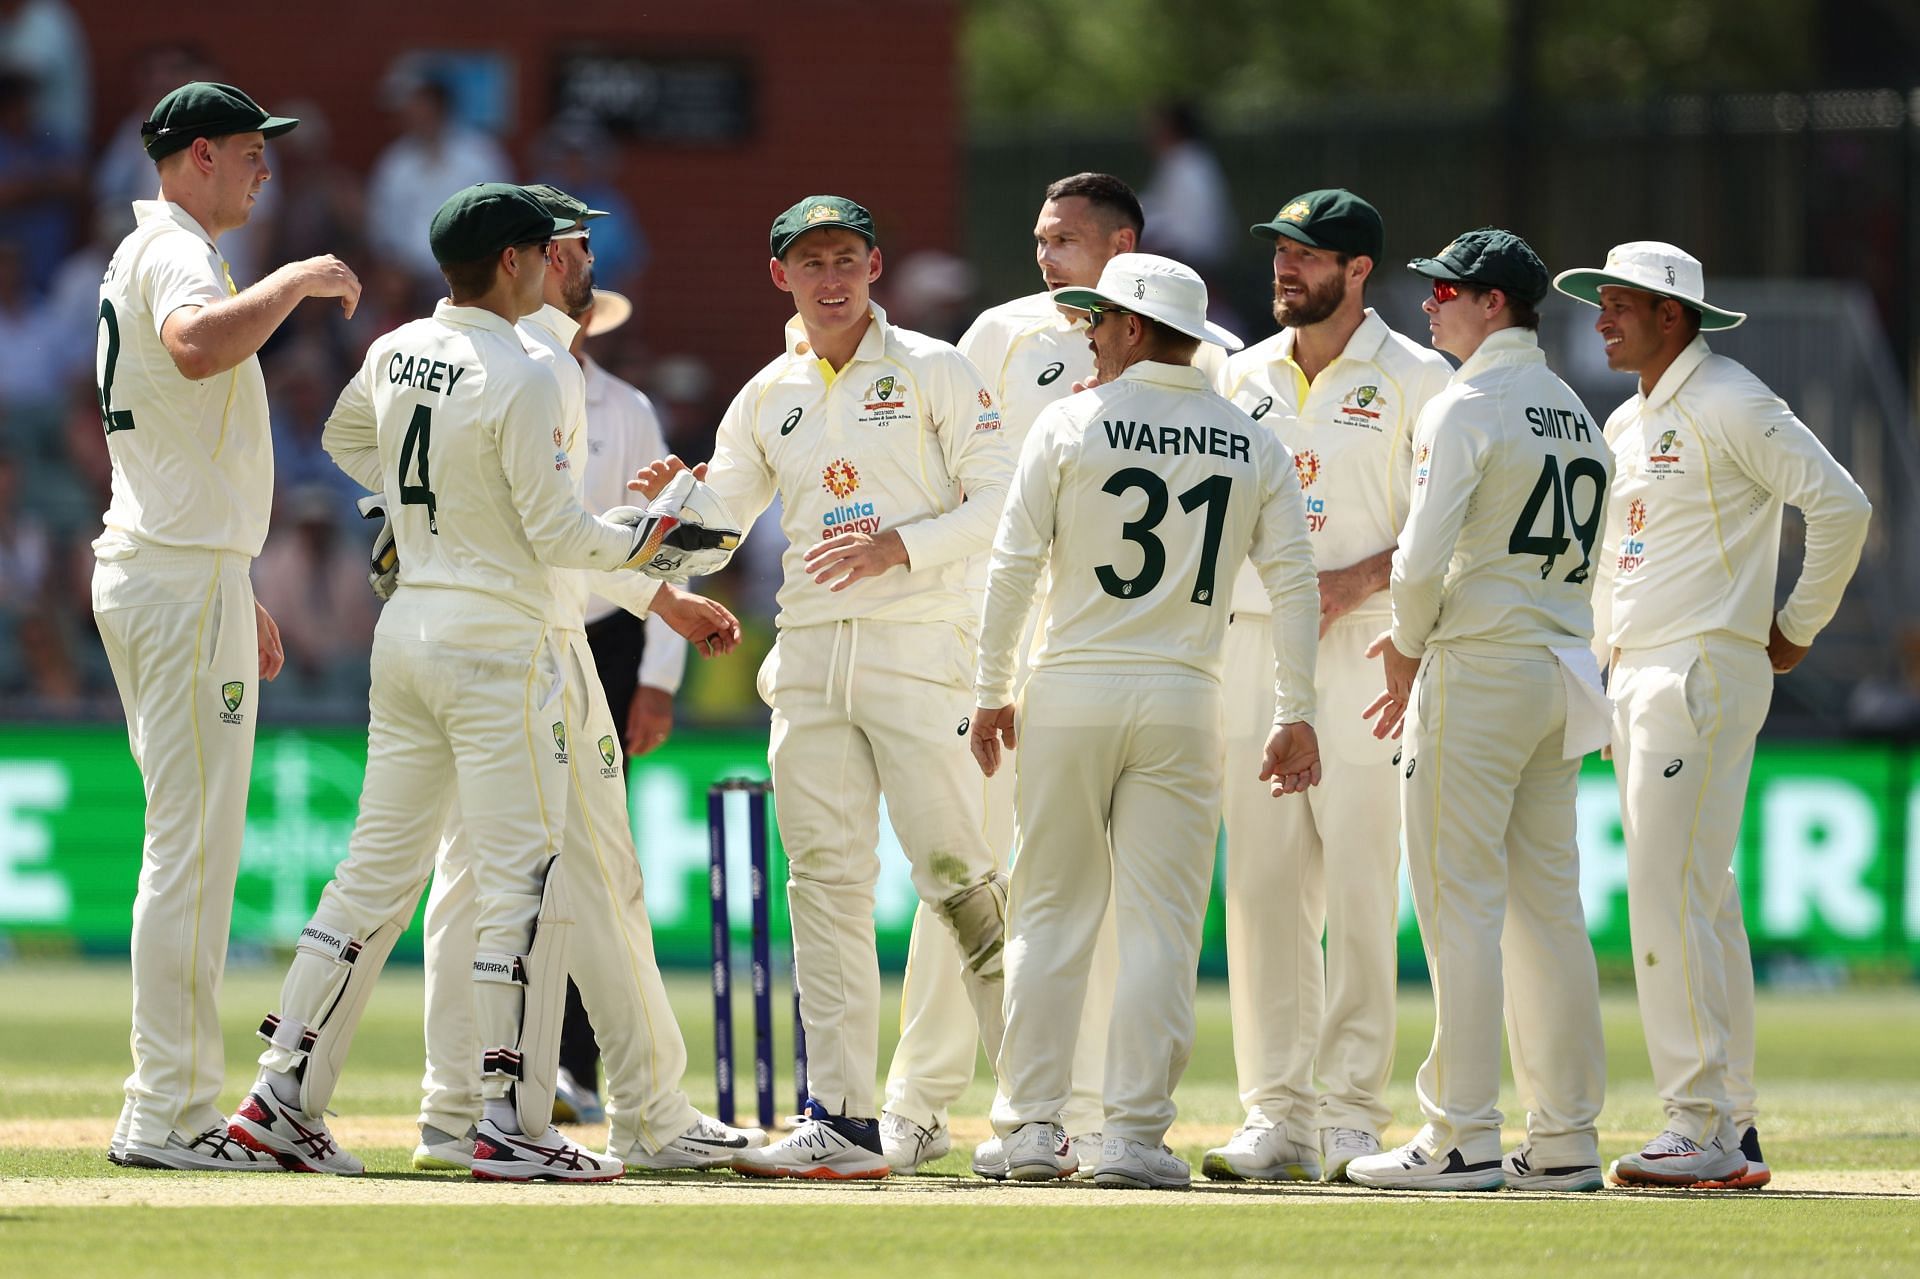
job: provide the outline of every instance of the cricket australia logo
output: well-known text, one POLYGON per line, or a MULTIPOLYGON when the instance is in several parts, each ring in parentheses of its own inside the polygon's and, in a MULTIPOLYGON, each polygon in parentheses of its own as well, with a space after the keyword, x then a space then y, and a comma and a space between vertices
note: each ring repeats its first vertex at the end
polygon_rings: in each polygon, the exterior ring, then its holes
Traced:
POLYGON ((1298 224, 1307 220, 1311 215, 1311 205, 1306 201, 1302 200, 1291 203, 1280 212, 1276 220, 1286 221, 1298 224))
POLYGON ((1677 430, 1669 429, 1660 436, 1647 457, 1646 473, 1653 478, 1686 474, 1681 455, 1683 444, 1677 437, 1677 430))
POLYGON ((557 749, 554 757, 556 761, 563 764, 568 762, 566 728, 563 722, 557 721, 552 723, 551 728, 552 735, 557 749))
POLYGON ((838 458, 828 464, 823 471, 822 485, 834 497, 844 499, 858 489, 860 483, 857 468, 846 458, 838 458))
POLYGON ((619 778, 619 770, 616 766, 617 752, 615 738, 609 734, 600 738, 598 742, 599 754, 603 761, 601 772, 603 778, 615 779, 619 778))
POLYGON ((244 716, 237 713, 244 699, 245 687, 243 681, 229 681, 222 684, 221 695, 225 710, 219 714, 220 721, 236 725, 244 723, 244 716))

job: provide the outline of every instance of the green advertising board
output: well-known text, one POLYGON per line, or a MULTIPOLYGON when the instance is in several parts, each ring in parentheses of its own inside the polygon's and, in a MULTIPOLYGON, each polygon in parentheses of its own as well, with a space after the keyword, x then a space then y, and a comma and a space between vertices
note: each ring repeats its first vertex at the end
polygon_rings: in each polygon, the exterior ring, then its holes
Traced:
MULTIPOLYGON (((1905 747, 1870 744, 1763 744, 1756 762, 1736 866, 1747 923, 1757 953, 1909 971, 1920 955, 1920 794, 1905 747)), ((112 726, 0 728, 0 937, 107 953, 126 949, 142 841, 143 793, 122 732, 112 726)), ((289 945, 348 845, 365 763, 364 732, 327 728, 263 730, 259 738, 233 922, 236 946, 289 945)), ((629 782, 636 837, 661 962, 698 967, 708 958, 708 785, 722 776, 766 776, 763 735, 683 731, 664 752, 632 762, 629 782)), ((1583 772, 1579 802, 1582 891, 1590 931, 1603 964, 1627 965, 1626 857, 1610 766, 1595 759, 1583 772)), ((903 856, 884 825, 875 912, 884 958, 901 963, 915 902, 903 856)), ((745 822, 734 821, 729 843, 734 927, 743 938, 747 926, 745 822)), ((1207 917, 1204 966, 1215 973, 1224 968, 1224 911, 1217 891, 1207 917)), ((1417 968, 1420 950, 1403 879, 1400 942, 1404 961, 1417 968)), ((784 901, 775 893, 775 933, 784 936, 784 901)), ((418 953, 414 933, 402 953, 418 953)))

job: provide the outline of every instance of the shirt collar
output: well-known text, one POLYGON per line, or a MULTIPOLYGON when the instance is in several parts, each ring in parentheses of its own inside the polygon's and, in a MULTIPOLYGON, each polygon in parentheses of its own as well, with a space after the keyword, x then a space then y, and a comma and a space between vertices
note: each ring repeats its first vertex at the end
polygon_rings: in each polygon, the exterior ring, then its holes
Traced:
POLYGON ((521 323, 541 330, 551 335, 563 346, 570 346, 580 327, 578 323, 554 306, 546 304, 539 310, 523 319, 521 323))
MULTIPOLYGON (((1350 359, 1361 362, 1372 362, 1391 331, 1373 308, 1364 308, 1362 321, 1333 362, 1350 359)), ((1293 362, 1297 332, 1293 327, 1282 330, 1277 350, 1277 358, 1293 362)))
POLYGON ((437 302, 434 313, 436 320, 450 325, 487 330, 519 340, 513 325, 495 313, 481 308, 457 305, 444 297, 437 302))
POLYGON ((1696 334, 1663 373, 1651 391, 1642 397, 1645 408, 1656 408, 1673 398, 1688 378, 1711 353, 1703 336, 1696 334))
MULTIPOLYGON (((869 301, 869 312, 872 320, 848 364, 880 358, 884 350, 890 326, 883 308, 877 303, 869 301)), ((801 317, 796 314, 787 321, 784 329, 786 348, 789 355, 804 358, 814 358, 801 317)))
POLYGON ((1491 368, 1506 365, 1545 363, 1545 357, 1532 330, 1515 326, 1498 330, 1484 339, 1476 351, 1451 375, 1450 384, 1459 384, 1491 368))
POLYGON ((1190 364, 1173 364, 1156 361, 1140 361, 1124 369, 1117 381, 1135 381, 1180 388, 1210 389, 1210 382, 1204 372, 1190 364))
POLYGON ((213 238, 182 206, 167 200, 139 200, 131 202, 137 225, 145 225, 152 222, 169 221, 196 235, 217 252, 217 246, 213 238))

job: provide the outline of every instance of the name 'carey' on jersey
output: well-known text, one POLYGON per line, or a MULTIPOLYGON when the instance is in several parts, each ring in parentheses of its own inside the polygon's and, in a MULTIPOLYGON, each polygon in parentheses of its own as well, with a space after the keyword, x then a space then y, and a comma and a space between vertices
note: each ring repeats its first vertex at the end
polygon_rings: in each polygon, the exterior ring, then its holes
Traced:
POLYGON ((1105 431, 1109 447, 1164 455, 1205 454, 1244 461, 1249 461, 1249 442, 1247 436, 1216 427, 1196 428, 1156 427, 1144 422, 1106 420, 1101 423, 1105 431))
POLYGON ((1544 438, 1569 440, 1592 443, 1590 424, 1584 416, 1572 410, 1555 408, 1548 406, 1528 406, 1524 414, 1533 435, 1544 438))
POLYGON ((422 356, 405 355, 396 351, 388 360, 386 372, 391 384, 406 385, 436 393, 451 393, 455 385, 467 371, 465 367, 422 356))

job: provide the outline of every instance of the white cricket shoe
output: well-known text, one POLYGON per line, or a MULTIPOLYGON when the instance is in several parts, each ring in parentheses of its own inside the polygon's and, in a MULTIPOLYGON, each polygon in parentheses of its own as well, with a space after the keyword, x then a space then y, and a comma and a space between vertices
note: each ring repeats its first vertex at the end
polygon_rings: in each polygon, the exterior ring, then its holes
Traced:
POLYGON ((1345 1167, 1346 1179, 1356 1185, 1385 1189, 1457 1191, 1488 1191, 1501 1189, 1507 1181, 1500 1160, 1468 1162, 1456 1148, 1428 1157, 1412 1143, 1394 1150, 1356 1158, 1345 1167))
POLYGON ((1352 1160, 1382 1153, 1382 1143, 1371 1131, 1349 1128, 1335 1127, 1320 1130, 1319 1137, 1325 1181, 1330 1183, 1348 1180, 1347 1171, 1352 1160))
POLYGON ((1069 1140, 1078 1165, 1077 1169, 1072 1175, 1075 1180, 1091 1180, 1097 1170, 1104 1144, 1103 1134, 1096 1131, 1077 1135, 1069 1134, 1069 1140))
POLYGON ((1770 1169, 1763 1157, 1756 1128, 1750 1124, 1741 1135, 1740 1150, 1746 1161, 1746 1171, 1740 1176, 1717 1181, 1699 1183, 1700 1188, 1723 1189, 1758 1189, 1768 1184, 1771 1179, 1770 1169))
POLYGON ((1717 1136, 1702 1144, 1671 1129, 1661 1132, 1641 1150, 1615 1160, 1610 1177, 1619 1186, 1642 1185, 1680 1187, 1719 1185, 1742 1178, 1747 1174, 1747 1160, 1738 1147, 1730 1151, 1717 1136))
POLYGON ((176 1132, 170 1133, 163 1147, 125 1141, 116 1154, 110 1147, 109 1158, 121 1166, 188 1171, 232 1171, 279 1172, 282 1164, 269 1153, 259 1152, 233 1135, 225 1123, 210 1127, 189 1140, 176 1132))
POLYGON ((899 1174, 913 1174, 924 1165, 946 1156, 951 1151, 951 1138, 947 1126, 936 1119, 932 1127, 925 1127, 903 1116, 885 1111, 878 1122, 882 1149, 893 1171, 899 1174))
POLYGON ((1185 1189, 1191 1186, 1191 1168, 1185 1161, 1176 1156, 1164 1145, 1154 1146, 1128 1139, 1115 1137, 1104 1139, 1101 1160, 1093 1176, 1094 1183, 1101 1187, 1135 1189, 1185 1189))
POLYGON ((268 1084, 258 1083, 230 1120, 228 1131, 237 1142, 277 1160, 287 1171, 356 1176, 365 1172, 363 1161, 340 1148, 321 1116, 307 1115, 282 1103, 268 1084))
POLYGON ((550 1181, 571 1182, 601 1182, 619 1179, 626 1169, 618 1158, 592 1152, 567 1138, 552 1124, 537 1139, 518 1132, 510 1133, 484 1118, 476 1127, 471 1175, 477 1180, 516 1182, 550 1181))
POLYGON ((1003 1143, 1008 1175, 1013 1181, 1040 1182, 1058 1180, 1072 1176, 1078 1171, 1079 1161, 1074 1155, 1071 1142, 1059 1124, 1030 1121, 1016 1129, 1003 1143))
POLYGON ((731 1165, 735 1172, 756 1177, 837 1180, 861 1180, 885 1178, 893 1171, 880 1146, 877 1121, 830 1115, 810 1099, 798 1125, 782 1140, 765 1147, 736 1152, 731 1165))
POLYGON ((413 1153, 411 1163, 416 1171, 456 1171, 471 1170, 474 1160, 476 1130, 471 1124, 463 1135, 456 1136, 431 1125, 422 1125, 420 1141, 413 1153))
POLYGON ((694 1124, 656 1151, 650 1152, 637 1142, 621 1158, 629 1173, 686 1170, 708 1170, 728 1168, 736 1156, 746 1150, 765 1147, 768 1135, 759 1128, 734 1128, 704 1114, 699 1114, 694 1124))
POLYGON ((977 1144, 971 1162, 973 1172, 982 1178, 994 1181, 1005 1181, 1008 1177, 1009 1171, 1004 1142, 997 1135, 977 1144))
POLYGON ((1605 1182, 1599 1163, 1536 1166, 1530 1144, 1523 1144, 1502 1158, 1502 1166, 1507 1188, 1517 1190, 1587 1192, 1601 1190, 1605 1182))
POLYGON ((1236 1131, 1225 1145, 1206 1151, 1202 1163, 1203 1176, 1214 1181, 1285 1181, 1302 1182, 1319 1181, 1321 1173, 1319 1152, 1305 1143, 1295 1141, 1278 1127, 1248 1124, 1236 1131))

